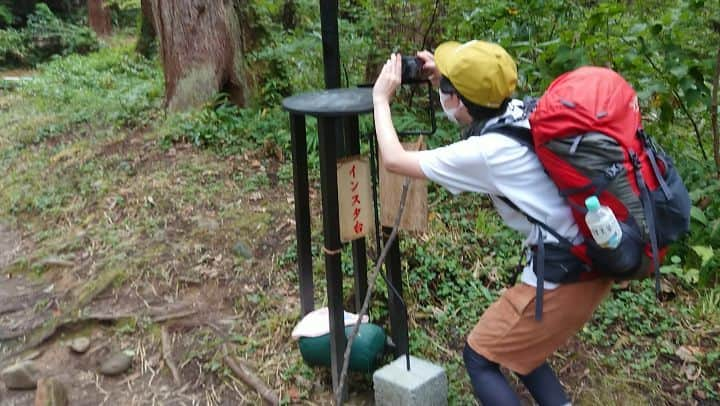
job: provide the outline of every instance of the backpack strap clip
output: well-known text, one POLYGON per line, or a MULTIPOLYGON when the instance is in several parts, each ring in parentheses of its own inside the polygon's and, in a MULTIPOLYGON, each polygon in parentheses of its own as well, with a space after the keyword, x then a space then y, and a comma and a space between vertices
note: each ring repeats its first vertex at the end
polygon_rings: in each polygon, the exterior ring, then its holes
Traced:
POLYGON ((538 99, 534 97, 530 96, 527 96, 523 98, 523 114, 522 118, 523 120, 529 118, 529 117, 533 112, 536 108, 538 99))
POLYGON ((615 163, 605 169, 604 172, 605 177, 609 180, 612 180, 617 177, 619 173, 621 173, 623 169, 622 165, 618 163, 615 163))
POLYGON ((638 136, 644 144, 653 173, 667 200, 672 199, 672 194, 657 164, 657 159, 661 160, 667 172, 668 164, 664 158, 665 154, 656 144, 652 138, 641 128, 637 132, 638 136))

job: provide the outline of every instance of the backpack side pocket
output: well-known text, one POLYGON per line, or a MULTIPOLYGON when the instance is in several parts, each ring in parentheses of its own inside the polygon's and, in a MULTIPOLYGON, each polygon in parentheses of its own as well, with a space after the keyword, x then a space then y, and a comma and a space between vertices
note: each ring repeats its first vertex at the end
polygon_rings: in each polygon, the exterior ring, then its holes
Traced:
POLYGON ((605 248, 601 247, 591 239, 586 239, 587 249, 587 255, 591 260, 593 265, 593 269, 609 277, 620 280, 635 279, 646 276, 646 273, 643 264, 644 247, 645 245, 641 236, 639 227, 631 216, 624 222, 620 222, 622 233, 622 238, 620 244, 615 248, 605 248))
POLYGON ((580 259, 569 250, 567 246, 549 243, 545 243, 545 276, 544 280, 555 283, 565 283, 577 281, 582 273, 589 271, 589 267, 580 259))
POLYGON ((660 187, 651 192, 652 205, 654 205, 656 232, 659 247, 664 247, 676 241, 689 231, 691 202, 687 189, 674 166, 669 158, 664 157, 666 168, 664 179, 669 191, 669 195, 660 187))

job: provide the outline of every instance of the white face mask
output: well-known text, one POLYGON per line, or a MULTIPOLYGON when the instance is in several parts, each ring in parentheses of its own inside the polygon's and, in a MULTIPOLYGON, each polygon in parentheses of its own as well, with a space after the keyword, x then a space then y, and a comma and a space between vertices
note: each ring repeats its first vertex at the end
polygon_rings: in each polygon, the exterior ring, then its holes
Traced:
POLYGON ((438 90, 440 101, 441 106, 445 114, 450 121, 456 124, 460 124, 455 116, 455 115, 463 105, 460 99, 457 107, 451 108, 447 108, 445 104, 451 97, 451 95, 444 93, 440 88, 438 90))

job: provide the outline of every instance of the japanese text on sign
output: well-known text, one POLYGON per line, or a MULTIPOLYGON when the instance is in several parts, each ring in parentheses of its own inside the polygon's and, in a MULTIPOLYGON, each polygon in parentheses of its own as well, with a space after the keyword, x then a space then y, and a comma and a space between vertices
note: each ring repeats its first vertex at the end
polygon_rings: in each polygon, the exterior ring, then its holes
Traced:
POLYGON ((367 160, 357 156, 338 162, 337 174, 341 240, 345 242, 364 237, 367 233, 372 207, 372 200, 370 196, 369 167, 367 160))

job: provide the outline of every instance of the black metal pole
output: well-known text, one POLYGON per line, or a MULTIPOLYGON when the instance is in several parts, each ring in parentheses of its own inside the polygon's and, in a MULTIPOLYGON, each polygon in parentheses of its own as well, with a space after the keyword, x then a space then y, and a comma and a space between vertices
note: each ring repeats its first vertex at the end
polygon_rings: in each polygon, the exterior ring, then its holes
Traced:
MULTIPOLYGON (((321 31, 323 50, 323 55, 324 77, 326 89, 341 88, 340 61, 339 41, 338 18, 338 0, 320 0, 321 31)), ((337 156, 344 156, 347 150, 344 136, 337 139, 336 150, 337 156)), ((342 130, 342 124, 339 119, 336 123, 336 134, 340 135, 342 130)))
POLYGON ((293 176, 297 250, 297 254, 301 308, 302 316, 306 315, 314 309, 314 293, 311 246, 311 232, 307 154, 305 116, 291 113, 290 118, 292 159, 293 165, 293 176))
MULTIPOLYGON (((393 241, 390 249, 386 257, 385 264, 388 282, 395 288, 398 295, 392 294, 388 294, 388 308, 390 317, 391 331, 391 335, 393 340, 396 345, 396 351, 395 355, 398 356, 409 353, 408 323, 407 316, 407 310, 402 301, 402 285, 401 262, 399 244, 399 237, 393 241)), ((383 227, 383 238, 386 242, 392 231, 392 227, 383 227)))
POLYGON ((346 344, 344 324, 343 293, 343 277, 341 267, 341 251, 336 163, 336 135, 335 131, 337 119, 325 118, 320 117, 318 121, 320 164, 322 197, 325 265, 328 301, 331 353, 331 368, 333 387, 333 391, 338 388, 346 344))
MULTIPOLYGON (((355 280, 355 313, 360 311, 368 288, 367 275, 367 260, 365 239, 362 238, 352 241, 352 247, 353 265, 355 280)), ((343 120, 345 129, 345 136, 347 143, 347 150, 349 155, 356 155, 360 153, 359 121, 357 115, 347 117, 343 120)))
POLYGON ((340 63, 339 44, 338 21, 338 0, 320 0, 321 32, 323 48, 324 76, 326 89, 340 88, 340 63))

